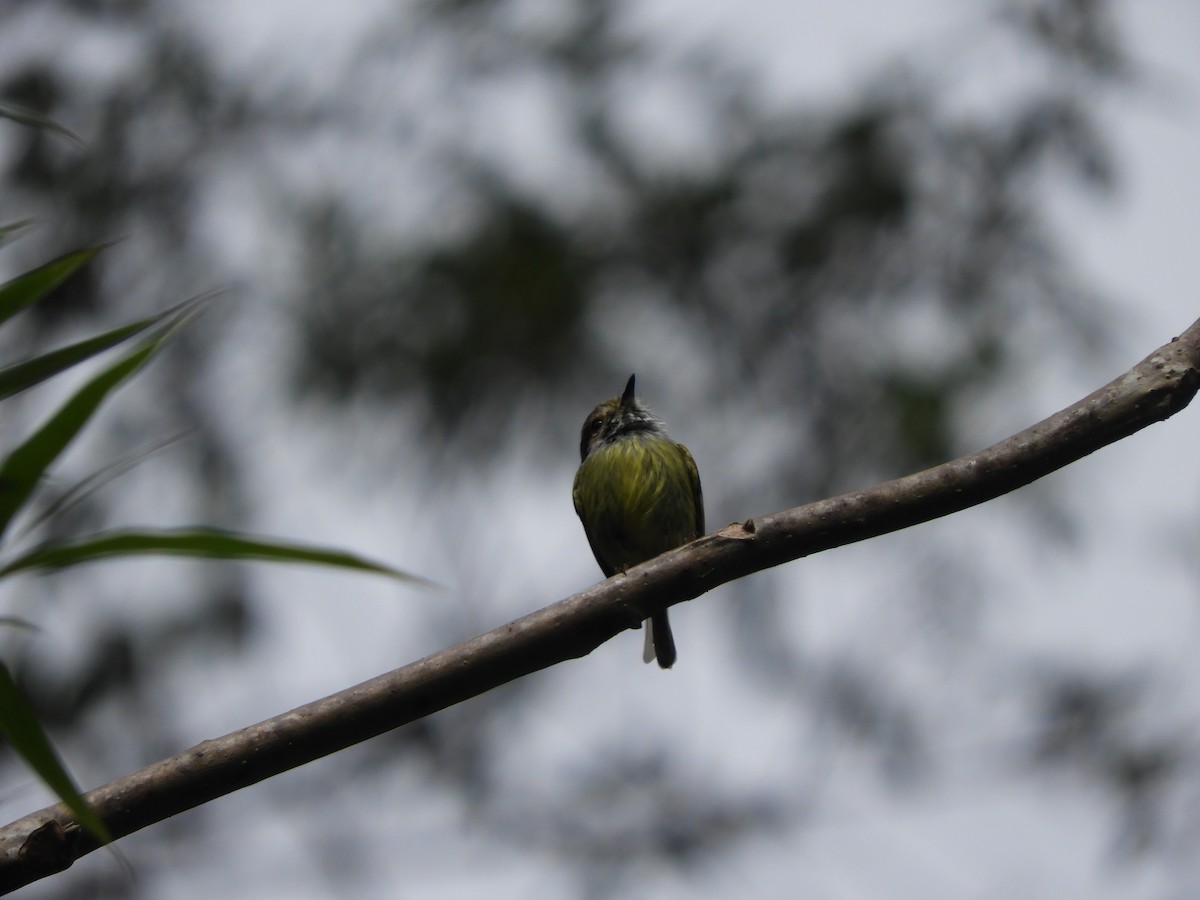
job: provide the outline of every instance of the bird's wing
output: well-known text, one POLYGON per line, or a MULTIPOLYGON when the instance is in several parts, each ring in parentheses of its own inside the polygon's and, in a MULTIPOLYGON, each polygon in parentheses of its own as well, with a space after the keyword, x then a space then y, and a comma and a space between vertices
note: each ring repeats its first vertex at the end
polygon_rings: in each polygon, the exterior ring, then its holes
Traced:
POLYGON ((688 469, 692 488, 695 512, 695 538, 706 534, 705 523, 705 517, 702 491, 698 468, 690 452, 684 444, 677 444, 681 451, 688 469))
POLYGON ((577 474, 572 493, 572 497, 575 510, 582 523, 589 545, 597 562, 606 578, 610 577, 617 571, 606 562, 598 547, 593 533, 593 529, 584 513, 580 500, 580 493, 577 474))

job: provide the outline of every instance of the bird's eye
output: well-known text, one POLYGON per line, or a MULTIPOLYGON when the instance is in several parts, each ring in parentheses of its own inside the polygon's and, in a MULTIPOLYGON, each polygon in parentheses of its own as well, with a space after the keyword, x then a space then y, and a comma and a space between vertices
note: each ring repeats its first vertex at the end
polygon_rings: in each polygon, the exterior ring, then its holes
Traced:
POLYGON ((603 419, 600 417, 592 418, 588 424, 589 432, 593 434, 598 433, 603 425, 603 419))

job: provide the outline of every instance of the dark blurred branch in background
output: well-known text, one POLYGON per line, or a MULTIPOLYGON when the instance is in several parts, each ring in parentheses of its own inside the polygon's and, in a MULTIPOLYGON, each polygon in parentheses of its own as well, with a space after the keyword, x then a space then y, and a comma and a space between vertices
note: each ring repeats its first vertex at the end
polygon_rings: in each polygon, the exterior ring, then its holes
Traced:
MULTIPOLYGON (((204 743, 88 793, 87 798, 117 838, 224 795, 411 722, 543 668, 584 655, 645 618, 647 614, 696 597, 723 583, 814 553, 894 531, 973 506, 1012 491, 1185 408, 1200 387, 1200 319, 1182 335, 1157 350, 1132 369, 1074 405, 985 450, 885 484, 735 524, 511 623, 367 682, 234 733, 204 743)), ((63 806, 40 810, 0 829, 0 890, 7 892, 64 869, 98 846, 93 836, 82 830, 63 806)))

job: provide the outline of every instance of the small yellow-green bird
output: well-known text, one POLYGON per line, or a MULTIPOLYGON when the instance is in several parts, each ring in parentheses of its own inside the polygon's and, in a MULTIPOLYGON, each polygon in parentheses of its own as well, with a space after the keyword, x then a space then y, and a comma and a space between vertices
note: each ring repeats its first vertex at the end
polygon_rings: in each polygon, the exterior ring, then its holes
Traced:
MULTIPOLYGON (((581 428, 581 464, 574 479, 573 500, 595 558, 608 578, 704 534, 704 509, 698 469, 688 448, 670 438, 662 422, 635 398, 635 375, 631 375, 622 395, 602 402, 589 415, 581 428)), ((657 660, 660 667, 669 669, 676 661, 676 651, 666 610, 648 619, 643 661, 657 660)))

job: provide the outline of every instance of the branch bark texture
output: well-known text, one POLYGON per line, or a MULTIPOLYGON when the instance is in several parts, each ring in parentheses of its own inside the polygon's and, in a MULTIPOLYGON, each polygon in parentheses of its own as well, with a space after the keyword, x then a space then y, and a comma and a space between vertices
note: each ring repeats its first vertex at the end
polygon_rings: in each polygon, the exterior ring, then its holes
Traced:
MULTIPOLYGON (((1016 489, 1185 408, 1200 387, 1200 321, 1106 386, 1028 429, 979 452, 894 481, 732 525, 517 620, 364 683, 219 738, 208 741, 89 792, 85 797, 117 838, 234 791, 418 719, 527 674, 588 653, 622 631, 635 627, 653 612, 696 597, 721 584, 788 561, 911 526, 976 505, 1016 489)), ((97 847, 97 840, 78 825, 65 807, 56 804, 0 828, 0 892, 7 892, 61 870, 97 847)))

